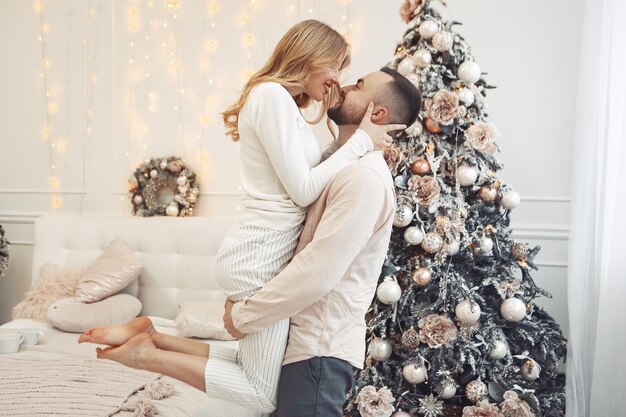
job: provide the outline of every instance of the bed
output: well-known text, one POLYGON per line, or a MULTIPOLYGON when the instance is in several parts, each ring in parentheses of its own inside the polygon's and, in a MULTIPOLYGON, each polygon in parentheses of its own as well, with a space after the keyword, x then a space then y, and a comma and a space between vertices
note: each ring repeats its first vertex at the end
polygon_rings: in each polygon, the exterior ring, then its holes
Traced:
MULTIPOLYGON (((151 316, 159 331, 176 334, 176 330, 168 326, 176 315, 179 303, 190 299, 223 300, 224 296, 213 279, 213 268, 218 247, 229 228, 238 221, 235 217, 212 218, 206 217, 173 218, 167 217, 147 218, 124 216, 96 215, 73 215, 51 214, 36 219, 35 226, 32 279, 36 279, 41 266, 47 262, 67 266, 83 266, 94 260, 116 236, 124 239, 143 263, 143 270, 133 289, 142 303, 141 315, 151 316)), ((0 368, 3 361, 24 361, 24 367, 32 367, 53 361, 70 359, 80 361, 95 359, 94 344, 76 344, 77 334, 59 331, 47 323, 25 319, 12 321, 0 326, 0 332, 7 332, 24 327, 37 327, 45 333, 38 346, 23 346, 18 353, 0 355, 0 368)), ((258 417, 263 415, 231 403, 210 398, 203 393, 181 382, 165 376, 160 379, 173 385, 174 394, 155 402, 159 415, 169 417, 258 417)), ((134 415, 132 411, 119 411, 113 415, 117 417, 134 415)), ((237 341, 209 341, 236 346, 237 341)))

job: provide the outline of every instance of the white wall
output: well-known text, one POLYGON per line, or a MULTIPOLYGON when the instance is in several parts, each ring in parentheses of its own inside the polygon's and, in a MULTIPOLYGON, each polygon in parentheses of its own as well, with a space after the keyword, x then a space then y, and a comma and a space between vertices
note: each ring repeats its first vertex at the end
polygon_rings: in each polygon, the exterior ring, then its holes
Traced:
MULTIPOLYGON (((12 242, 10 267, 6 278, 0 282, 0 324, 10 319, 10 308, 19 301, 29 285, 34 218, 41 213, 53 210, 52 198, 61 197, 60 211, 131 213, 126 193, 126 179, 143 158, 173 154, 182 155, 201 177, 201 196, 196 212, 199 216, 236 213, 239 196, 237 146, 224 137, 219 112, 234 98, 249 67, 260 67, 283 32, 298 20, 311 17, 325 21, 342 31, 350 29, 353 46, 353 65, 344 78, 348 82, 387 63, 406 28, 396 13, 402 1, 352 0, 292 0, 220 1, 218 14, 208 12, 213 1, 179 0, 175 11, 165 9, 166 1, 110 1, 50 0, 44 2, 46 56, 50 61, 47 79, 51 97, 47 104, 55 103, 58 111, 50 116, 51 142, 42 136, 46 115, 40 32, 41 21, 33 1, 0 0, 0 221, 12 242), (48 180, 53 174, 60 178, 60 189, 53 191, 48 180), (208 40, 217 40, 217 48, 211 53, 206 47, 208 40), (133 7, 140 25, 131 31, 133 7), (247 32, 255 36, 252 46, 243 41, 247 32), (180 62, 180 76, 172 69, 171 60, 180 62), (241 17, 249 11, 250 18, 246 24, 241 17), (210 117, 208 123, 201 122, 203 113, 210 117)), ((499 0, 448 0, 450 16, 464 25, 457 29, 466 37, 489 82, 499 87, 490 93, 490 119, 504 132, 500 142, 505 169, 501 172, 525 199, 513 216, 516 237, 544 247, 537 259, 541 270, 534 275, 539 283, 554 293, 555 299, 540 301, 566 327, 566 276, 571 152, 581 19, 583 0, 530 0, 523 2, 499 0)))

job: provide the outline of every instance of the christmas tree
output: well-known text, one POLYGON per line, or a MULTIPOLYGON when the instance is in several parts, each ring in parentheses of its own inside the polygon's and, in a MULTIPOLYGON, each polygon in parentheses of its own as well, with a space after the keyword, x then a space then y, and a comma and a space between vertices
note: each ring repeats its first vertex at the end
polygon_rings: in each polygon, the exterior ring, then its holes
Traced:
POLYGON ((565 407, 564 376, 560 371, 566 352, 566 341, 554 320, 533 302, 538 296, 551 296, 533 282, 530 270, 537 269, 533 261, 540 248, 512 240, 509 214, 520 202, 520 195, 496 174, 502 167, 496 156, 499 130, 487 121, 486 94, 491 87, 484 79, 467 43, 454 29, 458 22, 445 21, 429 0, 406 0, 399 14, 410 25, 388 66, 407 76, 421 91, 425 104, 418 119, 386 152, 385 157, 394 178, 397 198, 397 209, 390 246, 375 299, 368 314, 368 351, 365 370, 356 374, 356 382, 344 409, 347 416, 378 417, 438 416, 501 417, 563 416, 565 407))

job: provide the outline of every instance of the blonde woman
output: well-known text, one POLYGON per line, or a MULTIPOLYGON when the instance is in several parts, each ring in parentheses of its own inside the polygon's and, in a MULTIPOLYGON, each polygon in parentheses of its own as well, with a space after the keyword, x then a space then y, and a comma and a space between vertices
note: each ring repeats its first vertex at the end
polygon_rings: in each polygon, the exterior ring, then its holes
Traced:
MULTIPOLYGON (((343 37, 327 25, 312 19, 297 23, 280 40, 268 61, 246 84, 238 101, 223 113, 224 122, 232 139, 240 142, 241 178, 244 193, 240 225, 231 230, 220 247, 216 268, 217 280, 230 300, 239 301, 249 297, 281 271, 292 258, 305 219, 306 207, 318 198, 328 183, 337 172, 369 151, 379 150, 392 142, 387 132, 405 128, 405 125, 376 125, 370 120, 373 106, 369 107, 355 134, 339 149, 334 145, 323 157, 321 148, 300 110, 314 101, 321 103, 319 116, 313 121, 318 123, 338 97, 338 73, 349 64, 349 48, 343 37)), ((157 333, 149 319, 142 317, 120 327, 109 326, 88 331, 78 340, 108 344, 113 347, 98 351, 98 357, 115 360, 129 366, 163 373, 188 383, 212 396, 238 403, 255 410, 268 413, 275 409, 277 387, 289 329, 289 320, 283 320, 263 331, 251 334, 240 341, 238 350, 211 345, 157 333)))

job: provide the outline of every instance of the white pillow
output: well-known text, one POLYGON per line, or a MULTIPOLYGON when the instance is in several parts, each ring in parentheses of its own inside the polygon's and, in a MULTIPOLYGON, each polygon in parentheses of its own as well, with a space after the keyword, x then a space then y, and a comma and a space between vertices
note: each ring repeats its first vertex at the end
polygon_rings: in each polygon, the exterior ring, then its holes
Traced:
POLYGON ((54 303, 48 308, 47 315, 48 321, 54 326, 64 331, 81 333, 94 327, 113 324, 122 324, 138 316, 142 308, 142 304, 137 298, 127 294, 116 294, 101 301, 90 303, 86 303, 82 302, 75 297, 67 298, 58 301, 54 303))
POLYGON ((95 302, 103 299, 109 296, 116 294, 128 286, 138 277, 142 270, 142 263, 133 253, 127 244, 120 238, 116 238, 105 248, 103 252, 87 269, 84 275, 79 279, 76 290, 76 296, 79 301, 86 302, 95 302))
POLYGON ((224 306, 224 301, 188 300, 179 305, 179 313, 173 322, 180 336, 222 340, 235 340, 225 329, 223 324, 224 306))

